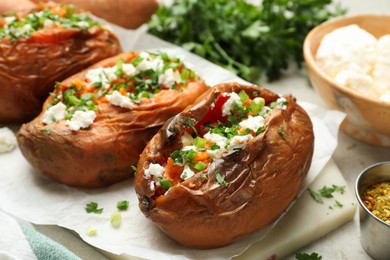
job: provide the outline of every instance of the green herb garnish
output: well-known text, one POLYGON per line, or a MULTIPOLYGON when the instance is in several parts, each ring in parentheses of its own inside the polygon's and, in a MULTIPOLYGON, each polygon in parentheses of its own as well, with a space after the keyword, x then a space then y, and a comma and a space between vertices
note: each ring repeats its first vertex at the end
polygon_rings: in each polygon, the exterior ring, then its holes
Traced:
POLYGON ((283 140, 286 140, 286 136, 284 132, 284 127, 283 126, 279 126, 278 131, 279 135, 281 136, 283 140))
POLYGON ((222 177, 217 171, 215 174, 216 181, 217 179, 218 184, 222 185, 226 187, 228 184, 228 182, 223 178, 225 177, 222 177))
POLYGON ((297 253, 295 256, 296 259, 299 260, 320 260, 322 259, 322 255, 321 257, 318 253, 313 252, 313 253, 309 255, 310 254, 304 253, 297 253))
POLYGON ((103 212, 103 208, 98 208, 98 203, 94 202, 91 202, 86 205, 85 209, 87 213, 94 213, 101 214, 103 212))
POLYGON ((125 200, 121 201, 118 201, 116 207, 118 208, 116 209, 123 210, 127 210, 129 205, 129 201, 125 200))
POLYGON ((165 179, 161 179, 159 182, 162 188, 166 191, 170 188, 172 187, 172 185, 170 181, 171 180, 165 179))

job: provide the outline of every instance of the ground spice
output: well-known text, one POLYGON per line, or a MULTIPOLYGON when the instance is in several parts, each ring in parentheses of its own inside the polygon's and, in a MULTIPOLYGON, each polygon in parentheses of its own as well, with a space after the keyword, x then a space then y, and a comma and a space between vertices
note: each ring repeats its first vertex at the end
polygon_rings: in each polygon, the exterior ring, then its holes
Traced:
POLYGON ((369 186, 363 191, 362 196, 362 200, 365 205, 374 215, 388 224, 390 224, 390 182, 381 182, 369 186))

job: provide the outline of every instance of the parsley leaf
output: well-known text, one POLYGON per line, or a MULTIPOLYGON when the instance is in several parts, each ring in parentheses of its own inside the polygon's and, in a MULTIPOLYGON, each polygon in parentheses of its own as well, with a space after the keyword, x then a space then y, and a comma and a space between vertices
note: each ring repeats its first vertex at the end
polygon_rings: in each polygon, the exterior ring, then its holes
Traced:
POLYGON ((319 203, 323 204, 324 202, 320 194, 314 191, 309 188, 308 189, 309 193, 314 200, 319 203))
POLYGON ((123 210, 127 210, 127 209, 129 205, 129 201, 125 200, 121 201, 118 201, 116 207, 118 208, 116 209, 123 210))
POLYGON ((304 253, 297 253, 295 256, 296 259, 299 260, 320 260, 322 259, 322 255, 321 257, 318 253, 313 252, 313 253, 309 255, 310 254, 304 253))
POLYGON ((228 184, 228 182, 223 178, 225 177, 222 177, 217 171, 215 174, 216 181, 217 179, 218 184, 222 185, 226 187, 228 184))
POLYGON ((98 203, 94 202, 91 202, 86 205, 85 209, 87 213, 94 213, 101 214, 103 212, 103 208, 98 208, 98 203))

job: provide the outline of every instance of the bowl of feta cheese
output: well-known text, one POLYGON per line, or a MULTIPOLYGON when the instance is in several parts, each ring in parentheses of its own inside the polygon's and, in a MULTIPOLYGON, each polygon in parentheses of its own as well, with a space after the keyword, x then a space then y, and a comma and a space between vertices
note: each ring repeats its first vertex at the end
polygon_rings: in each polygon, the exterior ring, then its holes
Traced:
POLYGON ((340 17, 330 20, 314 28, 307 36, 304 43, 304 56, 310 81, 316 91, 329 107, 346 113, 346 117, 341 126, 342 130, 353 137, 369 144, 384 146, 390 146, 390 26, 390 15, 382 15, 369 14, 340 17))

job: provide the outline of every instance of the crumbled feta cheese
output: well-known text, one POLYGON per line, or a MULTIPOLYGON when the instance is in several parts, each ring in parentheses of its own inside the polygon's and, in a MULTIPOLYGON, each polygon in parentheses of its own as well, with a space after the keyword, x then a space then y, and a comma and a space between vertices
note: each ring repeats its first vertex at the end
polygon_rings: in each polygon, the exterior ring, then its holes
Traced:
POLYGON ((316 54, 316 59, 318 64, 325 72, 329 76, 338 83, 346 87, 356 91, 365 96, 384 100, 380 97, 390 90, 390 75, 388 72, 390 69, 390 35, 384 35, 378 40, 371 34, 356 25, 350 25, 335 30, 325 36, 320 45, 316 54))
POLYGON ((9 17, 4 17, 4 21, 7 23, 5 24, 9 24, 16 20, 16 17, 14 16, 7 16, 9 17))
POLYGON ((104 68, 100 67, 98 68, 92 69, 87 71, 86 76, 85 74, 86 79, 90 81, 90 84, 88 85, 92 86, 96 83, 101 83, 103 87, 103 88, 107 89, 110 85, 110 83, 104 72, 104 68))
POLYGON ((181 175, 181 178, 185 180, 191 177, 195 174, 189 166, 190 165, 186 164, 185 163, 183 171, 181 175))
POLYGON ((278 98, 276 102, 280 104, 276 107, 276 108, 284 110, 287 108, 287 102, 286 98, 282 97, 281 97, 279 98, 278 98))
POLYGON ((138 55, 144 59, 136 66, 136 69, 139 71, 149 70, 149 69, 157 71, 162 70, 164 64, 163 60, 159 57, 152 57, 149 53, 145 52, 142 52, 138 55))
POLYGON ((152 181, 150 181, 149 186, 150 190, 153 191, 155 190, 155 183, 152 179, 152 181))
POLYGON ((150 179, 151 176, 157 177, 161 177, 164 170, 164 167, 159 164, 157 164, 151 163, 148 168, 149 169, 145 169, 144 174, 144 175, 146 179, 150 179))
POLYGON ((49 30, 47 29, 52 29, 54 25, 54 22, 53 21, 49 19, 45 19, 44 23, 43 24, 43 28, 49 30))
POLYGON ((242 102, 239 96, 234 92, 232 92, 231 94, 230 92, 229 99, 223 104, 222 109, 222 116, 226 116, 231 114, 231 110, 233 109, 233 103, 235 102, 238 104, 236 105, 242 106, 242 102))
POLYGON ((169 88, 171 88, 173 87, 176 82, 177 84, 181 82, 181 76, 179 72, 177 71, 173 71, 173 69, 172 68, 168 68, 164 73, 159 75, 158 82, 160 84, 165 86, 169 88))
POLYGON ((230 145, 239 145, 245 143, 250 140, 253 139, 253 136, 249 134, 248 135, 244 135, 242 136, 238 135, 233 137, 230 141, 230 145))
POLYGON ((106 95, 106 99, 113 105, 125 108, 132 108, 133 106, 133 102, 128 97, 124 96, 119 92, 115 90, 112 94, 106 95))
POLYGON ((259 128, 264 126, 264 119, 262 116, 258 116, 252 117, 254 116, 249 116, 248 119, 244 120, 243 120, 238 124, 242 127, 250 129, 256 132, 259 128))
POLYGON ((105 76, 108 80, 109 82, 117 80, 118 78, 116 74, 117 69, 118 70, 117 66, 112 66, 114 67, 108 67, 103 69, 104 75, 105 73, 105 76))
POLYGON ((60 102, 46 110, 43 117, 42 122, 48 125, 61 120, 65 118, 66 114, 66 105, 61 102, 60 102))
POLYGON ((183 145, 184 146, 188 146, 192 144, 193 142, 193 138, 190 134, 186 133, 181 136, 181 141, 183 145))
POLYGON ((0 153, 4 153, 12 151, 16 146, 17 145, 17 141, 15 135, 10 129, 6 127, 2 127, 1 129, 0 127, 0 153))
POLYGON ((131 64, 124 63, 122 66, 122 69, 124 73, 128 76, 132 76, 136 75, 137 71, 135 67, 131 64))
POLYGON ((218 134, 208 132, 208 133, 205 134, 203 138, 207 140, 217 144, 221 149, 224 149, 226 147, 228 140, 227 138, 218 134))
POLYGON ((84 129, 88 127, 92 124, 96 117, 96 113, 92 110, 84 111, 79 110, 74 113, 72 118, 71 119, 66 121, 67 124, 71 130, 76 131, 80 130, 82 128, 84 129))
POLYGON ((76 23, 78 27, 80 27, 82 29, 88 29, 89 27, 89 23, 85 21, 80 21, 76 23))

